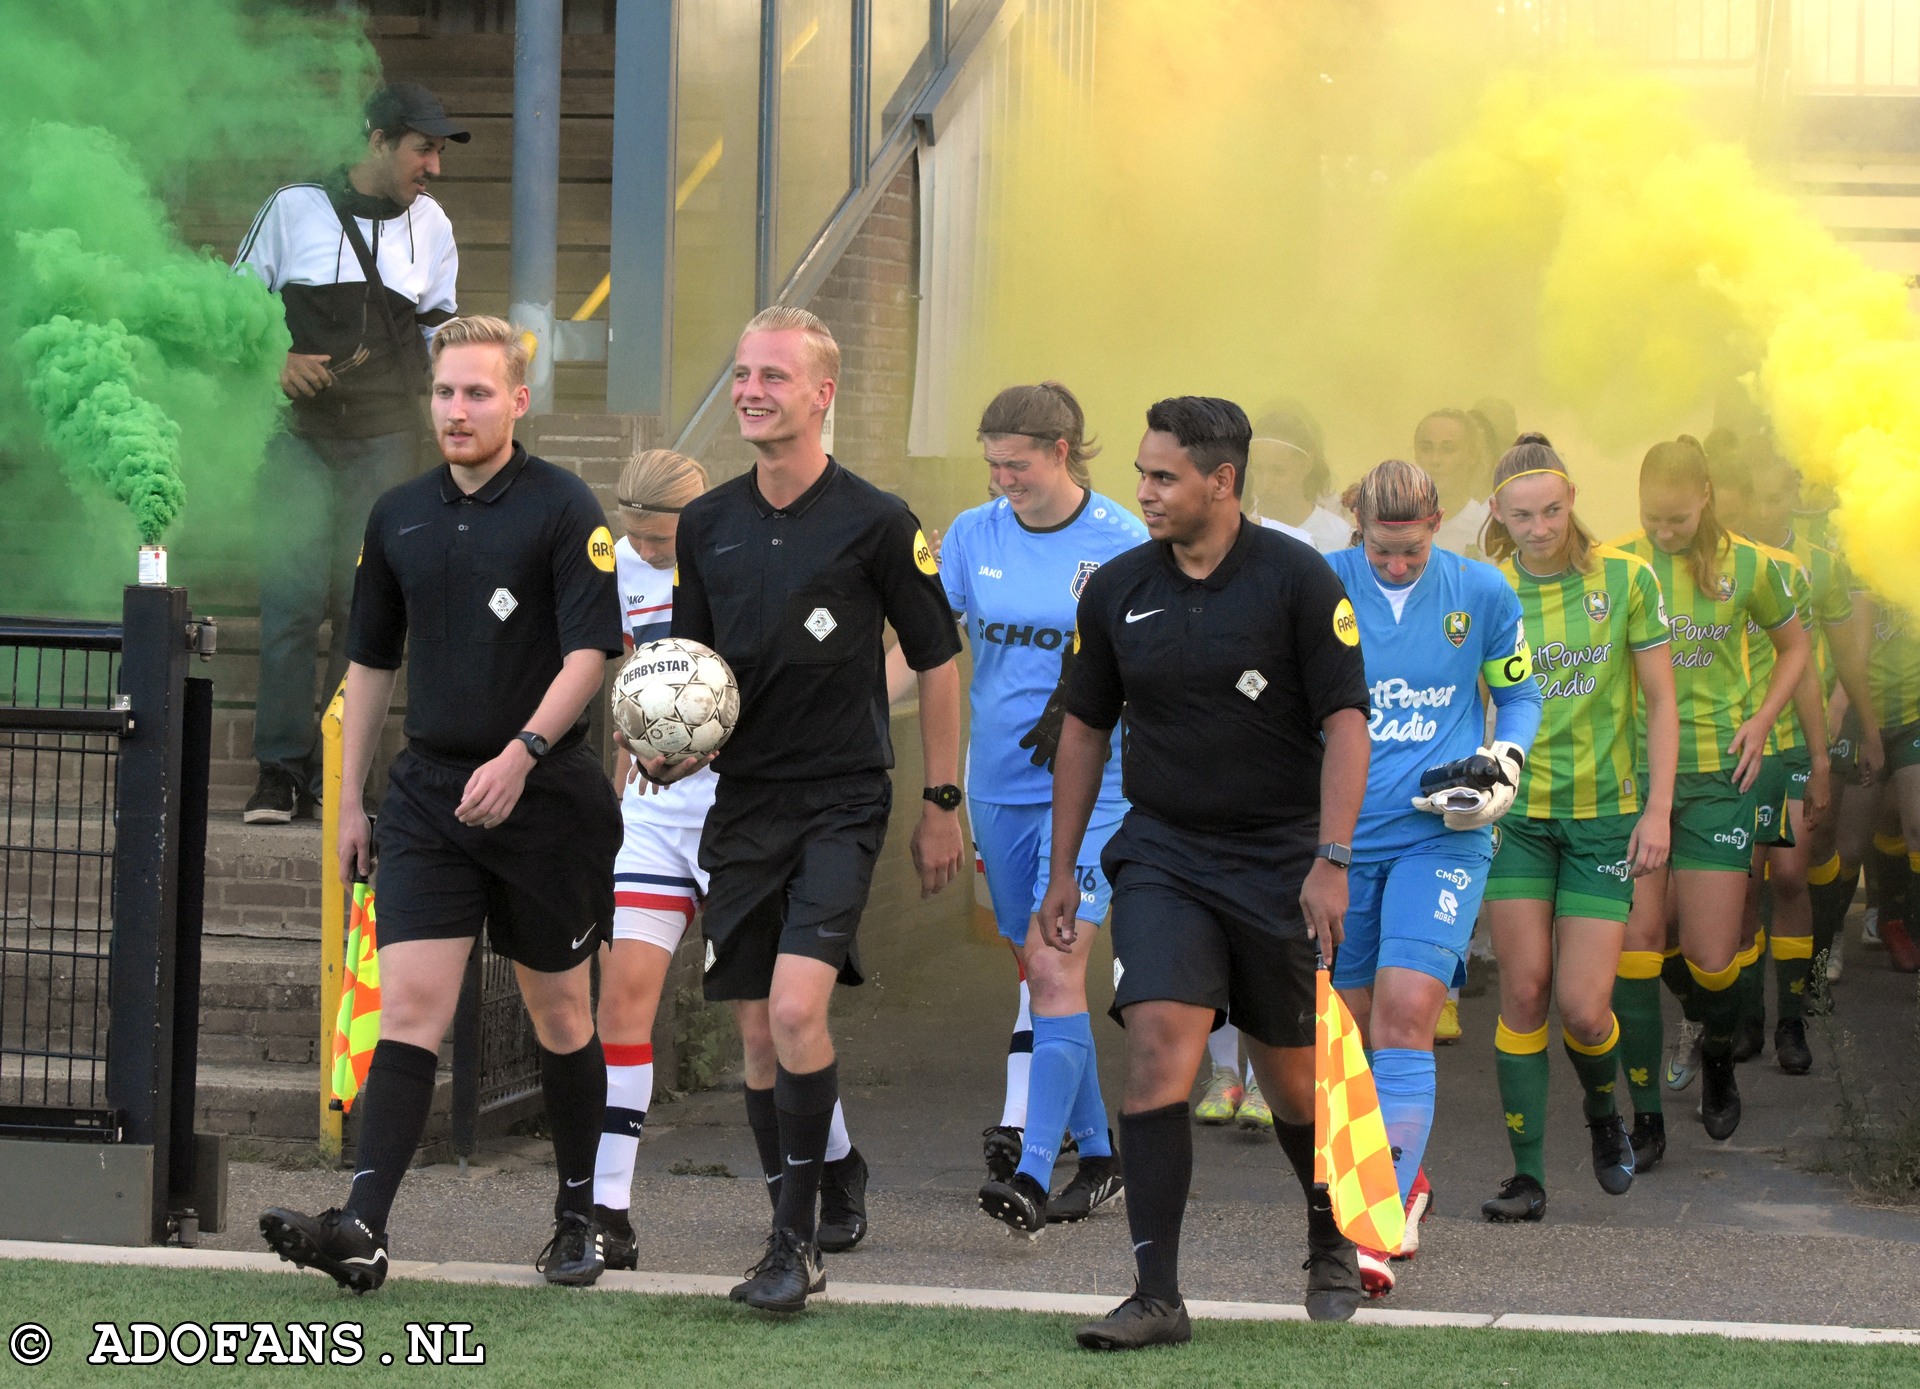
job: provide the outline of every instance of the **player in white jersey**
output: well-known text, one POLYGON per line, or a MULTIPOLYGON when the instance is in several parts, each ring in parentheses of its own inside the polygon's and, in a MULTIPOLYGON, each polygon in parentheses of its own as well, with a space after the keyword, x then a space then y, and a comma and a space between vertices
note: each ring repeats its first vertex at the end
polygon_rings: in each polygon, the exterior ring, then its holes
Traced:
MULTIPOLYGON (((984 411, 978 432, 998 497, 955 518, 942 543, 941 575, 950 605, 965 627, 973 656, 968 782, 973 832, 999 929, 1021 964, 1023 1015, 1029 1014, 1031 1058, 1020 1126, 1004 1122, 985 1132, 989 1178, 978 1195, 983 1210, 1017 1230, 1032 1234, 1050 1221, 1081 1219, 1121 1190, 1098 1074, 1085 980, 1094 930, 1081 932, 1071 951, 1052 949, 1030 925, 1049 884, 1053 759, 1064 714, 1058 691, 1075 648, 1076 605, 1088 579, 1104 562, 1147 541, 1146 527, 1121 504, 1092 490, 1086 461, 1093 456, 1079 404, 1065 386, 1049 382, 1002 390, 984 411), (1051 1194, 1051 1172, 1066 1132, 1071 1134, 1081 1157, 1076 1175, 1058 1195, 1051 1194)), ((1111 893, 1099 862, 1101 849, 1127 808, 1119 789, 1120 758, 1111 757, 1077 868, 1081 921, 1094 928, 1106 917, 1111 893)))
MULTIPOLYGON (((1379 463, 1347 496, 1361 528, 1362 544, 1327 557, 1350 597, 1359 628, 1369 690, 1372 757, 1352 854, 1345 937, 1331 976, 1362 1028, 1409 1218, 1403 1257, 1418 1249, 1418 1222, 1432 1199, 1420 1166, 1433 1120, 1435 1096, 1434 1031, 1450 984, 1463 962, 1491 863, 1491 824, 1512 804, 1524 758, 1541 721, 1542 694, 1533 676, 1519 599, 1496 568, 1434 546, 1443 514, 1438 487, 1422 469, 1398 460, 1379 463), (1491 746, 1481 746, 1486 716, 1477 691, 1486 682, 1497 719, 1491 746)), ((1382 1251, 1360 1250, 1362 1280, 1372 1297, 1392 1290, 1393 1276, 1382 1251)))
MULTIPOLYGON (((628 1216, 637 1149, 653 1090, 652 1032, 657 1008, 674 953, 708 888, 708 876, 698 863, 699 841, 719 780, 710 768, 664 786, 635 776, 623 751, 619 776, 625 836, 615 866, 613 943, 602 951, 598 1025, 608 1069, 608 1093, 594 1181, 595 1217, 605 1231, 608 1268, 637 1268, 637 1241, 628 1216)), ((708 487, 703 466, 671 450, 651 449, 634 456, 622 473, 617 490, 624 536, 615 547, 616 575, 629 649, 670 635, 676 537, 680 510, 708 487)), ((850 1249, 864 1237, 866 1165, 848 1139, 842 1111, 836 1103, 821 1191, 820 1248, 832 1253, 850 1249)), ((778 1197, 775 1181, 769 1180, 769 1197, 778 1197)))

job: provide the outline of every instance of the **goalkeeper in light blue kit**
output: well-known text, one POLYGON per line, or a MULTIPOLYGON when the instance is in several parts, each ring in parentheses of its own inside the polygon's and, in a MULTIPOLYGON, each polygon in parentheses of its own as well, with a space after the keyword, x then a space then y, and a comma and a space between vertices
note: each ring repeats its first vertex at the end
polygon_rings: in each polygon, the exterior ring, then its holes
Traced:
MULTIPOLYGON (((998 497, 957 517, 943 540, 940 571, 950 604, 965 626, 973 661, 967 781, 971 822, 999 930, 1015 952, 1031 1001, 1031 1055, 1023 1132, 1006 1122, 986 1131, 989 1179, 979 1192, 981 1210, 1021 1232, 1035 1233, 1051 1221, 1082 1219, 1122 1189, 1100 1088, 1085 983, 1094 929, 1081 930, 1071 951, 1052 949, 1030 925, 1049 885, 1053 759, 1064 715, 1056 694, 1075 648, 1076 605, 1089 577, 1106 561, 1147 541, 1145 526, 1119 503, 1092 490, 1085 463, 1095 450, 1085 441, 1082 409, 1067 388, 1050 382, 1004 389, 985 409, 978 432, 998 497), (1061 1193, 1051 1194, 1052 1168, 1069 1130, 1079 1148, 1079 1169, 1061 1193)), ((1081 922, 1097 927, 1107 914, 1112 892, 1100 867, 1100 853, 1125 812, 1116 742, 1077 866, 1081 922)))
MULTIPOLYGON (((1375 466, 1346 497, 1362 532, 1359 546, 1326 556, 1355 605, 1370 695, 1371 765, 1352 852, 1349 911, 1332 977, 1364 1033, 1408 1219, 1401 1257, 1411 1257, 1432 1196, 1421 1167, 1435 1106, 1434 1028, 1457 968, 1462 964, 1491 866, 1493 822, 1511 806, 1525 757, 1542 719, 1542 696, 1532 674, 1518 598, 1495 567, 1433 546, 1442 515, 1437 486, 1420 467, 1393 459, 1375 466), (1486 714, 1478 693, 1483 680, 1495 707, 1494 741, 1483 748, 1486 714)), ((1394 1280, 1386 1251, 1360 1250, 1361 1278, 1370 1297, 1391 1292, 1394 1280)))

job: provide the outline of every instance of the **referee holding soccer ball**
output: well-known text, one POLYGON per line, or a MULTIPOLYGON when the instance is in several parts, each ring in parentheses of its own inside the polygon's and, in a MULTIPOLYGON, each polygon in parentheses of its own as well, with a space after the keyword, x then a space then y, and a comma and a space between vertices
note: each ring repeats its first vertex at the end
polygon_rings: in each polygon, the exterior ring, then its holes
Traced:
MULTIPOLYGON (((796 1313, 825 1285, 817 1243, 817 1202, 839 1081, 826 1014, 835 982, 861 983, 854 941, 891 810, 891 747, 881 628, 891 624, 919 684, 927 800, 910 845, 925 896, 943 889, 961 863, 958 638, 931 549, 906 505, 842 468, 821 446, 822 426, 839 371, 839 350, 825 324, 803 309, 775 306, 751 319, 738 342, 731 395, 743 438, 757 453, 756 467, 688 502, 679 524, 672 634, 712 646, 733 668, 742 693, 740 719, 718 759, 719 782, 698 857, 711 882, 703 908, 706 998, 731 1001, 744 1043, 747 1111, 768 1183, 779 1191, 765 1255, 731 1297, 765 1311, 796 1313)), ((639 759, 641 772, 656 781, 677 780, 711 758, 639 759)))
POLYGON ((1178 1287, 1178 1245, 1194 1160, 1188 1100, 1212 1028, 1227 1020, 1238 1026, 1275 1117, 1275 1132, 1309 1199, 1306 1309, 1316 1321, 1349 1318, 1362 1296, 1354 1246, 1337 1230, 1326 1192, 1313 1190, 1313 1104, 1316 952, 1332 957, 1347 904, 1346 864, 1368 773, 1367 691, 1353 611, 1341 582, 1310 545, 1246 519, 1239 508, 1252 432, 1246 414, 1230 400, 1182 396, 1153 405, 1137 458, 1138 498, 1152 541, 1108 561, 1089 579, 1078 607, 1078 655, 1067 679, 1064 722, 1055 769, 1051 883, 1038 915, 1048 945, 1070 949, 1080 902, 1073 869, 1098 791, 1113 725, 1126 714, 1124 789, 1131 808, 1101 857, 1113 889, 1114 1011, 1127 1030, 1127 1079, 1119 1126, 1129 1221, 1138 1274, 1135 1293, 1106 1318, 1080 1328, 1079 1344, 1092 1349, 1128 1349, 1190 1340, 1191 1326, 1178 1287))

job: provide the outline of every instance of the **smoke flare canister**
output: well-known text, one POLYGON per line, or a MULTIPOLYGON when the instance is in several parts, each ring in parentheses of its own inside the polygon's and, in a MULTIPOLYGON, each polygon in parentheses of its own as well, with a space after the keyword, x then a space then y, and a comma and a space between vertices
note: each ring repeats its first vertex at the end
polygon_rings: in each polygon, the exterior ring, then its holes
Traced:
POLYGON ((138 552, 138 583, 143 586, 166 586, 168 582, 167 553, 165 546, 155 545, 142 545, 138 552))

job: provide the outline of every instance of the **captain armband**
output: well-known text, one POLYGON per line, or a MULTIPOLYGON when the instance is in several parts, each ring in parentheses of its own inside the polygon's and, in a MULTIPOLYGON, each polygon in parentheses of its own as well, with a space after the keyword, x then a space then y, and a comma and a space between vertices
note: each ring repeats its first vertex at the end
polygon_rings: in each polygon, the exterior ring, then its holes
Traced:
POLYGON ((1496 658, 1483 662, 1481 669, 1482 676, 1490 690, 1497 690, 1520 685, 1533 677, 1530 649, 1523 636, 1517 640, 1515 649, 1511 655, 1503 658, 1496 658))

